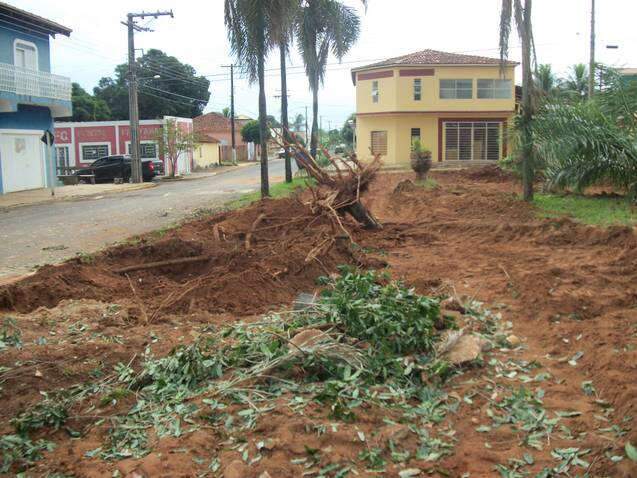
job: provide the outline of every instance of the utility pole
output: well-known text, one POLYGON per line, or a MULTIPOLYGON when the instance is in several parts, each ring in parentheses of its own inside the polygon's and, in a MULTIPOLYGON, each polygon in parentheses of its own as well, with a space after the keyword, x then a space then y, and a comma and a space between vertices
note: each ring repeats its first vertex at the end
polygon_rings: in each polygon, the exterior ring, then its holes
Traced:
POLYGON ((134 39, 134 32, 148 32, 153 31, 149 28, 141 27, 135 23, 135 18, 139 18, 152 17, 156 18, 168 15, 172 18, 174 18, 172 10, 169 11, 159 11, 152 13, 127 13, 127 22, 120 22, 128 28, 128 52, 129 82, 129 113, 131 144, 131 181, 134 183, 139 183, 143 180, 141 163, 139 151, 139 120, 138 97, 138 86, 137 82, 134 39))
POLYGON ((305 106, 305 143, 308 144, 309 144, 308 139, 308 108, 309 107, 305 106))
POLYGON ((235 64, 221 66, 225 68, 230 68, 230 85, 231 89, 230 108, 231 134, 232 159, 232 163, 237 164, 236 153, 235 125, 234 97, 234 78, 233 73, 235 64))
POLYGON ((588 94, 588 98, 591 99, 594 93, 594 87, 596 66, 595 59, 595 0, 591 0, 591 23, 590 46, 590 56, 589 71, 588 94))
POLYGON ((290 154, 290 149, 288 145, 290 141, 290 137, 288 133, 289 128, 288 113, 287 105, 288 106, 287 99, 292 95, 288 94, 283 95, 283 91, 287 91, 287 86, 285 76, 282 76, 282 90, 279 94, 274 96, 275 99, 281 99, 281 135, 284 141, 285 180, 288 184, 293 181, 290 154))

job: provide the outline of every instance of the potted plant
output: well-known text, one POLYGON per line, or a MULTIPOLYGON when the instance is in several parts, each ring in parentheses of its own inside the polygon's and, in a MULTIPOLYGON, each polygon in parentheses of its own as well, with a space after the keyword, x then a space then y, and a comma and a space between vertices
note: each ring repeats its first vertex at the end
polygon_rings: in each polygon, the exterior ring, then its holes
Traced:
POLYGON ((428 173, 432 166, 432 156, 431 151, 425 148, 419 140, 415 140, 412 145, 411 160, 411 166, 416 174, 418 182, 419 181, 425 180, 428 173))

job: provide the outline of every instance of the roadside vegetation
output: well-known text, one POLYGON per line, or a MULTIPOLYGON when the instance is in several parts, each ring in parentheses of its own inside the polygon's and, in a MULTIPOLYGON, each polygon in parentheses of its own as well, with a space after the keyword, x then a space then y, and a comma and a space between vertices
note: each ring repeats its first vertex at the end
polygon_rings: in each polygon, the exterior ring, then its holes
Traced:
POLYGON ((533 203, 538 207, 540 216, 552 218, 563 217, 570 217, 580 222, 591 225, 602 226, 622 225, 629 226, 637 225, 637 207, 631 204, 623 197, 602 197, 571 194, 562 195, 536 194, 533 203))

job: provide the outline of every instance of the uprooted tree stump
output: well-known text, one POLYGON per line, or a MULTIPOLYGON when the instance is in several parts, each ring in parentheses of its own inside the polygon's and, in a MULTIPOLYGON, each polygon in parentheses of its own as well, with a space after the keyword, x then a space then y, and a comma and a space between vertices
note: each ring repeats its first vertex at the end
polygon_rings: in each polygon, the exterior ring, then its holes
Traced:
POLYGON ((296 138, 293 132, 288 131, 287 139, 278 133, 274 132, 276 142, 282 147, 288 148, 294 156, 298 164, 302 165, 310 177, 316 181, 317 187, 310 186, 314 199, 313 207, 327 210, 334 215, 337 222, 343 228, 337 214, 342 213, 347 213, 366 229, 381 229, 382 225, 360 200, 361 193, 367 190, 381 166, 380 155, 375 155, 372 161, 368 163, 361 163, 354 153, 350 159, 352 164, 343 161, 340 166, 325 148, 321 147, 322 152, 333 167, 334 171, 329 171, 321 167, 316 160, 296 138), (293 142, 288 142, 288 137, 293 142))

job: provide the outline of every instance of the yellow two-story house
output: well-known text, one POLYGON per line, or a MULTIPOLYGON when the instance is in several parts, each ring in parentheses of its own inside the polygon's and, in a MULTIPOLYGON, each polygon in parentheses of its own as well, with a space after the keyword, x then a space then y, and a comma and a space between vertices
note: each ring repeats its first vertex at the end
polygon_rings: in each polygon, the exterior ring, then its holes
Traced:
POLYGON ((505 130, 515 113, 515 82, 514 71, 517 63, 507 62, 501 66, 499 59, 429 50, 422 51, 353 69, 352 76, 356 89, 356 151, 359 158, 364 159, 380 153, 386 166, 408 165, 413 142, 418 139, 422 145, 431 151, 434 162, 457 164, 480 163, 499 160, 506 155, 505 130))

